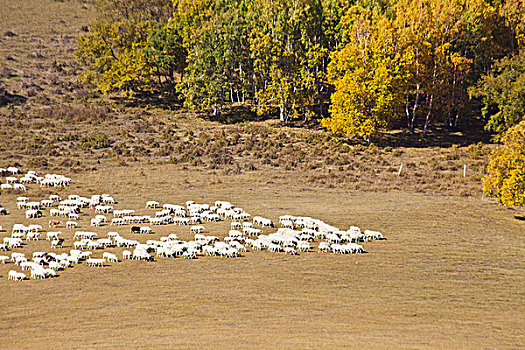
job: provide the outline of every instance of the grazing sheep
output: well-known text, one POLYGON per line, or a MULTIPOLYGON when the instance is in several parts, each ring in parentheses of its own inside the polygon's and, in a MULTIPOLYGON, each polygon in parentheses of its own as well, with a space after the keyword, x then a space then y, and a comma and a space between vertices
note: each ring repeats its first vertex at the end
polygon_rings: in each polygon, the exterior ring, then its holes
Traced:
POLYGON ((101 225, 102 223, 99 219, 93 218, 91 220, 91 227, 97 227, 101 225))
POLYGON ((153 230, 151 228, 147 227, 143 226, 145 227, 140 227, 140 231, 138 231, 142 234, 152 234, 153 232, 153 230))
POLYGON ((112 210, 113 212, 113 206, 103 205, 96 205, 95 208, 95 212, 98 213, 104 213, 106 214, 111 212, 112 210))
POLYGON ((287 254, 294 255, 298 255, 297 251, 292 247, 288 246, 286 247, 284 247, 284 253, 287 254))
POLYGON ((294 224, 292 220, 283 220, 280 222, 281 226, 281 227, 286 228, 294 229, 294 224))
POLYGON ((19 169, 15 167, 8 167, 7 170, 7 172, 11 174, 11 175, 15 175, 19 174, 19 169))
POLYGON ((133 252, 133 259, 138 260, 153 261, 153 257, 145 250, 143 249, 135 248, 133 252))
POLYGON ((282 252, 283 250, 281 246, 277 244, 271 243, 270 243, 268 247, 268 251, 273 252, 282 252))
POLYGON ((18 180, 16 177, 9 176, 5 178, 6 182, 6 183, 13 184, 19 181, 18 180))
POLYGON ((46 255, 46 252, 34 252, 32 255, 33 259, 36 258, 41 258, 46 255))
POLYGON ((231 224, 231 229, 233 230, 238 229, 242 229, 242 224, 240 222, 232 221, 231 224))
POLYGON ((8 279, 11 280, 15 280, 19 281, 21 280, 25 280, 27 277, 24 273, 18 272, 14 270, 10 270, 8 273, 8 279))
POLYGON ((145 208, 147 209, 152 208, 156 208, 160 207, 160 203, 156 201, 148 201, 145 208))
POLYGON ((50 220, 48 226, 49 224, 49 228, 54 228, 63 226, 63 222, 62 221, 54 220, 50 220))
POLYGON ((110 225, 111 226, 115 225, 119 225, 119 226, 124 224, 124 219, 116 217, 114 218, 112 218, 110 225))
POLYGON ((18 238, 8 237, 4 237, 3 241, 5 245, 6 243, 8 247, 8 248, 12 249, 13 248, 21 248, 22 246, 22 239, 18 238))
POLYGON ((74 228, 78 227, 78 223, 75 221, 67 221, 66 224, 66 228, 74 228))
POLYGON ((89 258, 86 260, 86 264, 91 267, 103 267, 105 262, 105 259, 101 259, 89 258))
POLYGON ((65 240, 60 238, 56 238, 52 240, 51 244, 51 248, 55 248, 55 249, 60 247, 61 248, 64 241, 65 240))
POLYGON ((9 190, 13 189, 13 186, 11 184, 7 184, 7 183, 5 184, 0 184, 0 189, 3 190, 9 190))
POLYGON ((67 217, 70 219, 75 220, 79 220, 80 218, 81 217, 77 214, 73 212, 71 212, 67 214, 67 217))
POLYGON ((330 250, 330 246, 329 243, 325 242, 320 242, 318 247, 318 251, 323 252, 328 252, 330 250))
POLYGON ((102 244, 99 243, 95 241, 89 240, 87 243, 87 249, 89 249, 93 250, 102 248, 102 244))
POLYGON ((54 261, 50 261, 48 265, 49 265, 49 268, 54 270, 58 270, 62 269, 62 268, 58 262, 54 261))
POLYGON ((14 190, 23 191, 27 191, 27 188, 22 184, 14 184, 13 186, 14 190))
POLYGON ((105 195, 103 194, 101 198, 102 202, 105 204, 116 204, 116 202, 113 197, 109 196, 110 195, 105 195))
POLYGON ((110 247, 113 245, 113 241, 111 239, 105 238, 100 238, 102 239, 98 239, 97 242, 99 244, 103 247, 105 248, 110 247))
POLYGON ((31 278, 34 279, 44 279, 47 277, 46 272, 44 268, 40 267, 41 268, 35 268, 31 269, 31 278))
POLYGON ((191 226, 190 228, 190 232, 193 233, 201 233, 204 229, 205 231, 205 227, 201 225, 194 225, 196 226, 191 226))
POLYGON ((103 258, 108 262, 118 262, 118 257, 114 254, 108 252, 104 252, 103 254, 103 258))
POLYGON ((379 240, 383 240, 384 238, 381 232, 377 231, 366 230, 364 231, 365 239, 368 240, 374 240, 372 239, 379 240))
POLYGON ((42 212, 38 211, 40 210, 33 209, 29 209, 31 210, 26 210, 26 212, 25 214, 27 219, 32 218, 38 218, 42 216, 42 212))
POLYGON ((186 259, 196 259, 197 257, 195 251, 184 251, 182 257, 186 259))
POLYGON ((38 241, 40 236, 42 235, 38 232, 29 232, 26 236, 27 240, 29 240, 38 241))
POLYGON ((299 251, 304 252, 309 251, 311 248, 311 244, 309 242, 305 241, 302 241, 298 243, 297 248, 299 251))

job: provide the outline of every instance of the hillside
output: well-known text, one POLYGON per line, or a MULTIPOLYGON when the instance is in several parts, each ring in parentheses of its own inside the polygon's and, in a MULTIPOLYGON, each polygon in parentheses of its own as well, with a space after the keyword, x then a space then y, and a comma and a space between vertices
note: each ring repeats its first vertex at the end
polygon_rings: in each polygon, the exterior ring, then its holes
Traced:
MULTIPOLYGON (((0 127, 0 134, 3 140, 0 149, 5 159, 23 166, 54 170, 69 169, 76 171, 104 167, 107 161, 112 166, 135 166, 145 162, 159 164, 176 164, 178 168, 196 167, 211 174, 227 175, 233 173, 249 172, 268 181, 284 178, 323 187, 337 187, 351 190, 382 191, 399 190, 443 195, 481 196, 481 179, 491 145, 476 144, 476 137, 466 137, 459 132, 435 131, 425 138, 409 135, 404 131, 383 134, 370 146, 334 138, 318 127, 299 123, 283 125, 276 120, 221 123, 198 117, 192 112, 175 105, 168 108, 151 105, 134 105, 133 101, 119 96, 107 97, 99 95, 90 87, 81 85, 74 74, 78 68, 73 55, 76 38, 95 13, 92 4, 73 1, 61 2, 49 1, 32 7, 32 3, 7 2, 2 8, 1 85, 11 94, 20 96, 24 103, 11 103, 0 110, 4 122, 0 127), (7 15, 18 11, 25 16, 7 15), (462 172, 467 165, 466 178, 462 172)), ((236 120, 233 110, 227 120, 236 120)))
MULTIPOLYGON (((76 37, 85 31, 96 12, 91 1, 0 0, 0 169, 15 165, 23 172, 64 174, 73 180, 68 188, 42 187, 35 183, 26 184, 28 191, 1 190, 0 203, 8 215, 0 215, 0 242, 11 236, 15 224, 37 224, 43 226, 41 240, 25 239, 20 247, 0 252, 8 262, 0 265, 2 349, 49 349, 66 348, 99 349, 165 348, 232 349, 320 349, 438 349, 523 348, 524 282, 524 210, 501 207, 481 193, 481 182, 492 148, 479 126, 452 130, 433 128, 426 137, 397 129, 375 135, 370 144, 331 135, 315 121, 281 123, 278 118, 258 117, 238 105, 226 111, 220 121, 177 104, 166 104, 154 99, 132 99, 116 93, 102 95, 93 87, 79 83, 74 55, 76 37), (114 196, 113 210, 135 210, 137 215, 157 216, 156 209, 144 209, 147 201, 183 205, 188 201, 211 204, 224 199, 254 215, 261 215, 276 222, 276 228, 262 227, 265 236, 276 232, 281 215, 309 216, 348 231, 351 226, 380 231, 386 240, 360 241, 365 254, 335 254, 335 250, 320 253, 320 239, 311 240, 312 248, 294 255, 254 249, 245 239, 246 251, 233 258, 197 254, 196 259, 162 256, 150 246, 153 262, 124 259, 124 251, 131 248, 112 245, 103 249, 90 249, 92 256, 100 259, 105 251, 117 255, 118 262, 106 262, 103 267, 89 267, 84 260, 56 272, 58 277, 17 281, 7 280, 10 269, 26 273, 8 258, 13 253, 23 253, 30 259, 35 252, 73 254, 76 232, 94 232, 101 238, 115 232, 127 239, 150 245, 175 234, 186 243, 197 239, 188 225, 155 225, 151 235, 134 234, 131 224, 90 226, 95 210, 86 206, 78 212, 77 228, 50 228, 49 220, 70 220, 51 216, 51 208, 42 208, 42 217, 29 219, 17 203, 21 194, 37 202, 52 195, 88 197, 105 193, 114 196), (62 247, 53 248, 45 235, 53 230, 61 230, 62 247)), ((232 226, 229 218, 216 222, 203 222, 205 233, 225 242, 232 226)), ((104 214, 110 223, 116 212, 104 214)))

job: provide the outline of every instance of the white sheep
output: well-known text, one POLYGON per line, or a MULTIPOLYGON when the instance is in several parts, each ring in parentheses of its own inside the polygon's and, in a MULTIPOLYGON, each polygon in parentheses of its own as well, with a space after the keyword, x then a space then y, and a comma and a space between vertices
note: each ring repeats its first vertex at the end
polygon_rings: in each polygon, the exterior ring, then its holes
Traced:
POLYGON ((132 254, 131 251, 125 250, 122 253, 122 258, 125 259, 130 259, 132 258, 132 254))
POLYGON ((41 212, 39 210, 33 209, 29 209, 31 210, 26 210, 25 214, 27 219, 32 218, 37 218, 41 216, 41 212))
POLYGON ((24 273, 18 272, 14 270, 10 270, 8 273, 8 279, 11 280, 15 280, 19 281, 21 280, 25 280, 27 277, 24 273))
POLYGON ((12 175, 20 174, 19 173, 19 169, 15 167, 9 167, 7 168, 7 172, 8 172, 12 175))
POLYGON ((56 248, 54 249, 61 247, 62 247, 63 239, 57 238, 56 238, 52 240, 51 244, 51 248, 56 248))
POLYGON ((205 227, 201 225, 195 225, 190 227, 190 232, 193 233, 201 233, 204 229, 205 231, 205 227))
POLYGON ((281 226, 281 227, 286 228, 294 229, 294 224, 292 220, 283 220, 280 222, 281 226))
POLYGON ((318 251, 323 252, 328 252, 330 249, 330 244, 326 242, 320 242, 318 246, 318 251))
POLYGON ((68 218, 74 220, 79 220, 80 218, 81 217, 77 214, 73 212, 69 212, 67 215, 68 218))
POLYGON ((78 223, 75 221, 67 221, 66 224, 66 228, 74 228, 78 227, 78 223))
POLYGON ((231 229, 233 230, 238 229, 242 229, 242 225, 241 222, 233 221, 231 223, 231 229))
POLYGON ((19 181, 18 180, 16 177, 9 176, 5 178, 6 182, 6 183, 13 184, 19 181))
POLYGON ((34 279, 43 279, 47 277, 46 273, 44 268, 40 267, 41 268, 35 268, 31 269, 31 278, 34 279))
POLYGON ((113 241, 111 239, 105 238, 100 238, 102 239, 98 239, 97 242, 98 243, 103 247, 105 248, 107 247, 111 247, 113 245, 113 241))
POLYGON ((86 264, 91 267, 103 267, 105 262, 105 259, 88 258, 86 261, 86 264))
POLYGON ((45 256, 46 252, 42 252, 36 251, 38 252, 34 252, 32 255, 33 259, 38 258, 43 258, 41 257, 45 256))
POLYGON ((14 184, 13 186, 14 190, 23 191, 27 191, 27 187, 26 189, 25 185, 21 184, 14 184))
POLYGON ((282 252, 283 250, 281 246, 277 244, 271 243, 268 246, 268 251, 273 252, 282 252))
POLYGON ((93 249, 98 249, 102 248, 102 244, 99 243, 95 241, 89 240, 87 243, 87 248, 90 249, 95 250, 93 249))
POLYGON ((114 254, 108 252, 104 252, 103 254, 103 258, 108 262, 118 262, 118 257, 114 254))
POLYGON ((160 203, 156 201, 148 201, 146 204, 146 209, 151 208, 156 208, 160 207, 160 203))
POLYGON ((311 244, 309 242, 305 241, 302 241, 298 243, 297 248, 299 251, 304 252, 309 251, 311 248, 311 244))
POLYGON ((4 236, 3 241, 6 245, 7 243, 8 248, 12 249, 13 248, 21 248, 22 246, 22 240, 21 238, 5 237, 4 236))
POLYGON ((287 246, 285 247, 284 248, 284 253, 287 254, 294 255, 298 255, 297 251, 292 247, 288 246, 287 246))
POLYGON ((13 189, 13 186, 11 184, 7 184, 7 183, 5 184, 0 184, 0 189, 3 190, 9 190, 13 189))
POLYGON ((91 222, 90 226, 92 227, 96 227, 100 226, 102 222, 96 218, 93 218, 92 217, 91 222))
POLYGON ((379 240, 385 239, 384 238, 381 232, 377 231, 365 230, 364 233, 366 240, 370 240, 374 239, 379 240))
POLYGON ((29 240, 38 241, 40 236, 42 235, 38 232, 29 232, 26 236, 27 239, 29 240))
POLYGON ((153 232, 154 231, 150 228, 145 226, 144 227, 140 227, 140 233, 143 234, 152 234, 153 232))
POLYGON ((113 217, 110 224, 111 226, 114 225, 119 225, 119 226, 124 224, 124 220, 123 219, 118 217, 114 217, 114 219, 113 217))
POLYGON ((153 260, 153 258, 146 250, 138 248, 135 248, 133 252, 133 259, 138 260, 154 261, 153 260))
POLYGON ((54 270, 57 270, 62 269, 62 268, 58 262, 54 261, 50 261, 48 265, 50 266, 48 267, 54 270))

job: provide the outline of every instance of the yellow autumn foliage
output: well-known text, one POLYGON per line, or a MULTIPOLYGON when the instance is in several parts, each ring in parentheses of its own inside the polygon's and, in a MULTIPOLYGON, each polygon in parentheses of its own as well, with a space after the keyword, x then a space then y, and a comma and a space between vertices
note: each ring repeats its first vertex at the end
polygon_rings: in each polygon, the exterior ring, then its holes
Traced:
POLYGON ((402 99, 399 81, 402 76, 399 71, 402 67, 399 53, 395 49, 393 43, 397 34, 391 22, 385 16, 366 9, 355 7, 349 13, 347 19, 353 25, 348 32, 348 44, 341 49, 332 53, 331 62, 328 67, 328 79, 335 89, 331 97, 330 118, 321 119, 321 124, 332 132, 358 136, 367 139, 375 132, 377 128, 386 126, 394 116, 399 114, 397 110, 397 102, 402 99))
POLYGON ((483 191, 490 196, 495 198, 501 205, 512 206, 523 206, 525 203, 525 120, 507 131, 502 140, 503 144, 491 154, 491 159, 487 169, 487 174, 483 181, 483 191))

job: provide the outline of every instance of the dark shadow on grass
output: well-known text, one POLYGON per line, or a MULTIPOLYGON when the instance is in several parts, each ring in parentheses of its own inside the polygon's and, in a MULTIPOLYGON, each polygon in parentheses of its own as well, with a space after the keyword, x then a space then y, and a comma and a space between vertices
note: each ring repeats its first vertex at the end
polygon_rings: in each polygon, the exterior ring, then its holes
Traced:
POLYGON ((12 94, 6 91, 4 88, 0 87, 0 107, 10 105, 20 105, 24 104, 27 100, 27 97, 15 94, 12 94))
POLYGON ((408 129, 402 127, 392 132, 381 132, 372 140, 378 147, 407 147, 420 148, 435 147, 448 148, 454 145, 463 146, 467 146, 479 143, 490 143, 492 135, 484 130, 484 121, 480 118, 475 118, 456 127, 451 127, 444 125, 432 125, 425 136, 422 129, 416 129, 413 135, 409 133, 408 129))
POLYGON ((112 96, 110 99, 115 102, 123 105, 126 107, 146 107, 144 106, 154 107, 159 109, 172 111, 181 109, 183 102, 183 97, 179 94, 162 93, 140 92, 136 92, 133 97, 119 96, 112 96))
POLYGON ((239 124, 244 122, 263 121, 268 119, 272 119, 271 116, 267 115, 260 116, 253 112, 249 106, 243 105, 234 105, 223 109, 219 115, 215 116, 211 113, 202 115, 203 119, 214 121, 227 125, 239 124))
POLYGON ((513 217, 517 220, 521 221, 525 221, 525 216, 522 216, 516 215, 513 217))

